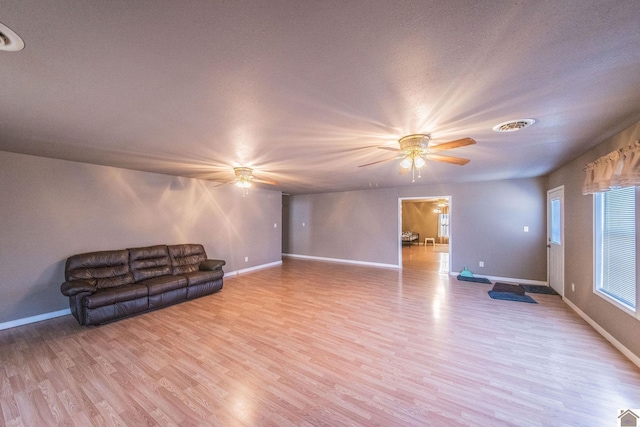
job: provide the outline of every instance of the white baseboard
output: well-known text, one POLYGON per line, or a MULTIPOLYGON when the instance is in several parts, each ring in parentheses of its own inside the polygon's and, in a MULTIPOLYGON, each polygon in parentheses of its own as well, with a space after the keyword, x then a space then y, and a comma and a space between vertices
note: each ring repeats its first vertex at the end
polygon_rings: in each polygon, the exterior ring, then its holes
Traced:
POLYGON ((341 259, 322 257, 303 255, 289 254, 283 253, 282 256, 285 257, 322 261, 342 263, 349 264, 354 264, 358 265, 378 267, 399 269, 400 265, 390 264, 369 262, 352 260, 345 259, 341 259))
MULTIPOLYGON (((542 281, 526 279, 513 278, 494 276, 485 276, 487 275, 477 276, 474 273, 474 277, 482 277, 494 281, 509 282, 513 282, 521 284, 536 285, 548 286, 547 281, 542 281)), ((451 272, 450 275, 454 276, 458 276, 461 272, 451 272)))
MULTIPOLYGON (((46 313, 25 318, 13 320, 8 322, 0 323, 0 331, 11 328, 42 321, 71 314, 70 308, 52 312, 46 313)), ((224 277, 235 276, 239 274, 280 265, 282 265, 282 261, 277 261, 272 263, 256 266, 249 268, 226 273, 224 277)))
POLYGON ((632 352, 610 334, 604 329, 569 300, 563 296, 563 301, 600 334, 624 355, 636 365, 640 368, 640 358, 632 352))
POLYGON ((227 278, 231 276, 237 276, 237 275, 263 269, 282 265, 282 260, 274 262, 260 265, 244 269, 234 271, 230 272, 225 272, 225 276, 223 277, 227 278))
POLYGON ((60 310, 53 312, 32 316, 26 318, 18 319, 2 323, 0 323, 0 330, 3 330, 24 325, 38 322, 42 321, 71 314, 71 312, 69 308, 60 310))

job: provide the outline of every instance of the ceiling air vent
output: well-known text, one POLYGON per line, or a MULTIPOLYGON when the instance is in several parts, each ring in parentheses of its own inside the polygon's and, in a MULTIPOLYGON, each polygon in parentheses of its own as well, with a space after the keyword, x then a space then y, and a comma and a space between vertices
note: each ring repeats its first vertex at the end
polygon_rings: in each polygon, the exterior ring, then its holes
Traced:
POLYGON ((530 126, 535 123, 535 119, 520 119, 501 123, 493 127, 493 131, 498 132, 510 132, 517 131, 526 127, 530 126))
POLYGON ((0 24, 0 50, 9 51, 21 51, 24 47, 24 43, 22 39, 12 30, 1 23, 0 24))

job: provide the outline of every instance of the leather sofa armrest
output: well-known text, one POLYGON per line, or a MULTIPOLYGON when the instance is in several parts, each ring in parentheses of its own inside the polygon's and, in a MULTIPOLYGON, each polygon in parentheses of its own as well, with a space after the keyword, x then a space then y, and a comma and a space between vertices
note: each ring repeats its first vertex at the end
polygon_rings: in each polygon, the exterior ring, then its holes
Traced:
POLYGON ((222 260, 214 260, 208 259, 206 260, 201 262, 199 266, 199 270, 204 271, 212 271, 220 269, 226 264, 226 261, 222 260))
POLYGON ((63 295, 68 296, 72 296, 82 292, 88 292, 92 293, 96 290, 96 286, 88 281, 86 280, 75 280, 71 281, 66 281, 61 285, 60 289, 63 295))

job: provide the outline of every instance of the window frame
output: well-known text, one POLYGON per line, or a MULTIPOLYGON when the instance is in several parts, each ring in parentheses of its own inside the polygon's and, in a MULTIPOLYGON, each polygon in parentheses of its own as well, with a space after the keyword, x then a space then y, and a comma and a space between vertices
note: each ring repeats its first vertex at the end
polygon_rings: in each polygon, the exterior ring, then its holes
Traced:
POLYGON ((640 286, 639 282, 640 270, 640 237, 638 232, 640 228, 640 187, 635 187, 635 215, 636 237, 635 245, 636 265, 636 278, 635 282, 636 288, 636 295, 635 308, 616 298, 605 291, 599 289, 600 282, 599 278, 601 270, 599 258, 599 249, 602 243, 603 211, 603 193, 593 193, 593 293, 640 321, 640 286))

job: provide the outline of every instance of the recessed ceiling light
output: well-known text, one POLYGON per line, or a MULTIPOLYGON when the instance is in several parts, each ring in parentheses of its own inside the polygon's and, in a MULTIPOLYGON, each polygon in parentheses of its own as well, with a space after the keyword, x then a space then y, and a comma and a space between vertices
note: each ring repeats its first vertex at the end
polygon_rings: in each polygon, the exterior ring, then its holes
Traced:
POLYGON ((24 47, 24 43, 22 39, 12 30, 0 22, 0 50, 9 51, 21 51, 24 47))
POLYGON ((530 126, 535 123, 535 119, 519 119, 517 120, 507 121, 494 126, 492 129, 496 132, 510 132, 517 131, 526 127, 530 126))

